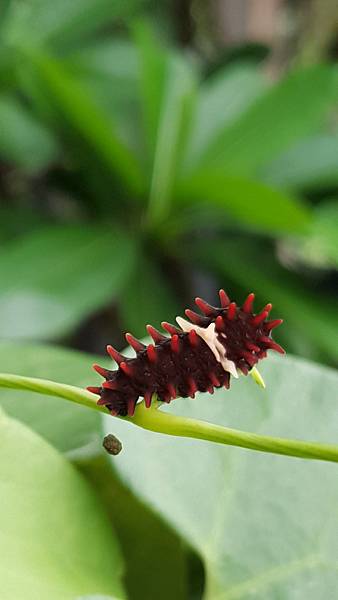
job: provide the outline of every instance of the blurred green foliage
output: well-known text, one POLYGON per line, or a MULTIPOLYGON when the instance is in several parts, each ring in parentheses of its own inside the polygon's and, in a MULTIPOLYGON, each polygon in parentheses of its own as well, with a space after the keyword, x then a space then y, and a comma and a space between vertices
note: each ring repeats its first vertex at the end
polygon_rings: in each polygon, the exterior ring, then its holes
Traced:
POLYGON ((282 338, 288 350, 332 363, 338 353, 333 334, 335 317, 330 297, 337 260, 337 236, 338 138, 334 115, 338 93, 337 68, 329 63, 294 69, 273 83, 259 64, 235 60, 206 76, 206 62, 162 40, 152 25, 136 18, 141 4, 92 0, 54 3, 34 1, 3 3, 1 26, 0 95, 1 225, 2 252, 0 257, 1 289, 0 295, 1 335, 6 338, 72 339, 85 321, 105 310, 105 331, 99 331, 97 349, 112 336, 121 341, 121 331, 128 328, 141 335, 146 321, 172 319, 195 293, 202 293, 212 302, 220 285, 239 301, 252 289, 262 302, 272 299, 279 314, 287 318, 282 338))

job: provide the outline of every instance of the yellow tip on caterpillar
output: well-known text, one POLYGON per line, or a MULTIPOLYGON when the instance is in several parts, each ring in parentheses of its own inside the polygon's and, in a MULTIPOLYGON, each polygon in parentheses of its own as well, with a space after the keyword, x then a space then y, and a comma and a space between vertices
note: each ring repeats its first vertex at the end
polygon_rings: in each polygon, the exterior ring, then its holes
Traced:
POLYGON ((261 387, 265 389, 266 387, 265 383, 263 378, 256 367, 253 367, 250 371, 249 373, 257 384, 261 387))

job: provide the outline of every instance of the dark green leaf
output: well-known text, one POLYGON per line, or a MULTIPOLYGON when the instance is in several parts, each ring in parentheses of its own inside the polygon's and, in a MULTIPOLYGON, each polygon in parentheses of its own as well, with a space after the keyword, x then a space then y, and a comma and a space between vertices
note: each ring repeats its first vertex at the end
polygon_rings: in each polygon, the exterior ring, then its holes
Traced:
POLYGON ((240 173, 251 174, 302 138, 316 131, 323 122, 329 110, 333 105, 337 96, 337 74, 335 68, 320 65, 304 70, 296 71, 288 75, 254 103, 252 107, 234 123, 225 129, 220 131, 217 137, 206 150, 201 161, 205 165, 221 167, 231 173, 240 173))
POLYGON ((5 247, 0 258, 0 275, 2 282, 0 293, 0 338, 19 338, 44 339, 63 335, 80 323, 82 319, 103 306, 113 298, 118 296, 133 267, 135 247, 131 239, 120 231, 78 226, 79 227, 59 227, 43 229, 12 242, 5 247))
MULTIPOLYGON (((207 580, 205 596, 207 600, 294 598, 304 598, 316 600, 334 597, 338 584, 336 531, 338 482, 335 465, 258 453, 194 440, 161 435, 118 421, 115 431, 124 441, 124 451, 114 462, 125 482, 146 502, 180 532, 198 551, 204 560, 207 580)), ((221 390, 212 397, 202 394, 195 400, 179 399, 164 410, 258 433, 335 443, 338 423, 336 396, 338 378, 334 371, 294 358, 278 359, 272 357, 262 362, 261 370, 268 388, 263 391, 247 378, 234 382, 231 391, 221 390)), ((110 430, 112 419, 105 417, 106 430, 110 430)))
POLYGON ((92 593, 112 595, 116 598, 125 598, 121 585, 122 561, 115 537, 101 511, 98 501, 80 475, 59 453, 33 432, 18 422, 1 414, 0 419, 0 490, 1 500, 0 523, 0 556, 1 600, 35 600, 44 598, 50 600, 73 600, 77 597, 92 593))
POLYGON ((183 205, 192 205, 197 202, 222 209, 241 223, 254 229, 272 234, 283 232, 293 232, 304 231, 310 222, 310 214, 305 204, 298 199, 258 181, 228 175, 220 169, 200 169, 199 171, 179 183, 177 187, 177 196, 183 205))

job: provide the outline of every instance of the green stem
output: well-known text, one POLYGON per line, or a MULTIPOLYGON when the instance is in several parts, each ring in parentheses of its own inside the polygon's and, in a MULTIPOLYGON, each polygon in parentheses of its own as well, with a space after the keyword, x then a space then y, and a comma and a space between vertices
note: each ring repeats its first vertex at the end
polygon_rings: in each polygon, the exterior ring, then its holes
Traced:
MULTIPOLYGON (((156 409, 162 404, 155 401, 150 409, 146 409, 143 403, 137 405, 134 417, 124 417, 123 420, 127 420, 136 425, 148 430, 169 435, 199 439, 264 452, 307 459, 314 459, 334 462, 338 462, 338 446, 311 442, 266 436, 232 429, 202 421, 173 415, 156 409)), ((80 404, 107 414, 105 407, 97 406, 97 396, 78 387, 41 379, 20 376, 9 374, 0 374, 0 387, 25 390, 58 397, 80 404)))
POLYGON ((217 425, 207 422, 173 415, 154 410, 147 409, 140 403, 133 418, 128 419, 136 425, 149 430, 170 435, 199 439, 263 452, 308 459, 316 459, 334 462, 338 462, 338 446, 269 436, 246 432, 217 425))
POLYGON ((0 373, 0 387, 30 391, 36 392, 42 394, 59 397, 108 414, 104 407, 97 406, 97 398, 94 394, 76 386, 58 383, 48 380, 9 374, 4 374, 0 373))

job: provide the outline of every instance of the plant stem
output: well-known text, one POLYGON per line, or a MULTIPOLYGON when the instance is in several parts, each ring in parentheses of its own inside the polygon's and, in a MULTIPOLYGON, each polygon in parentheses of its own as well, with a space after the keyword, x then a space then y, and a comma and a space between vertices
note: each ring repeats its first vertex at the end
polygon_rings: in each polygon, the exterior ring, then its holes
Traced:
MULTIPOLYGON (((137 405, 134 417, 121 417, 121 418, 145 429, 168 435, 193 438, 264 452, 307 459, 314 459, 334 462, 338 462, 338 446, 311 442, 266 436, 232 429, 202 421, 173 415, 156 409, 162 404, 154 401, 150 409, 146 409, 143 402, 137 405)), ((0 374, 0 387, 30 391, 62 398, 107 414, 106 408, 97 405, 97 396, 83 389, 78 387, 46 380, 9 374, 0 374)))
POLYGON ((97 396, 81 388, 74 386, 55 382, 48 380, 9 374, 4 374, 0 373, 0 387, 23 390, 27 391, 31 391, 46 395, 60 397, 69 401, 103 412, 107 415, 107 411, 102 407, 97 405, 97 396))
POLYGON ((128 418, 129 421, 145 429, 169 435, 199 439, 258 451, 294 457, 338 462, 338 446, 333 445, 274 437, 247 432, 229 428, 190 418, 180 417, 159 411, 146 409, 142 403, 137 409, 133 418, 128 418))

